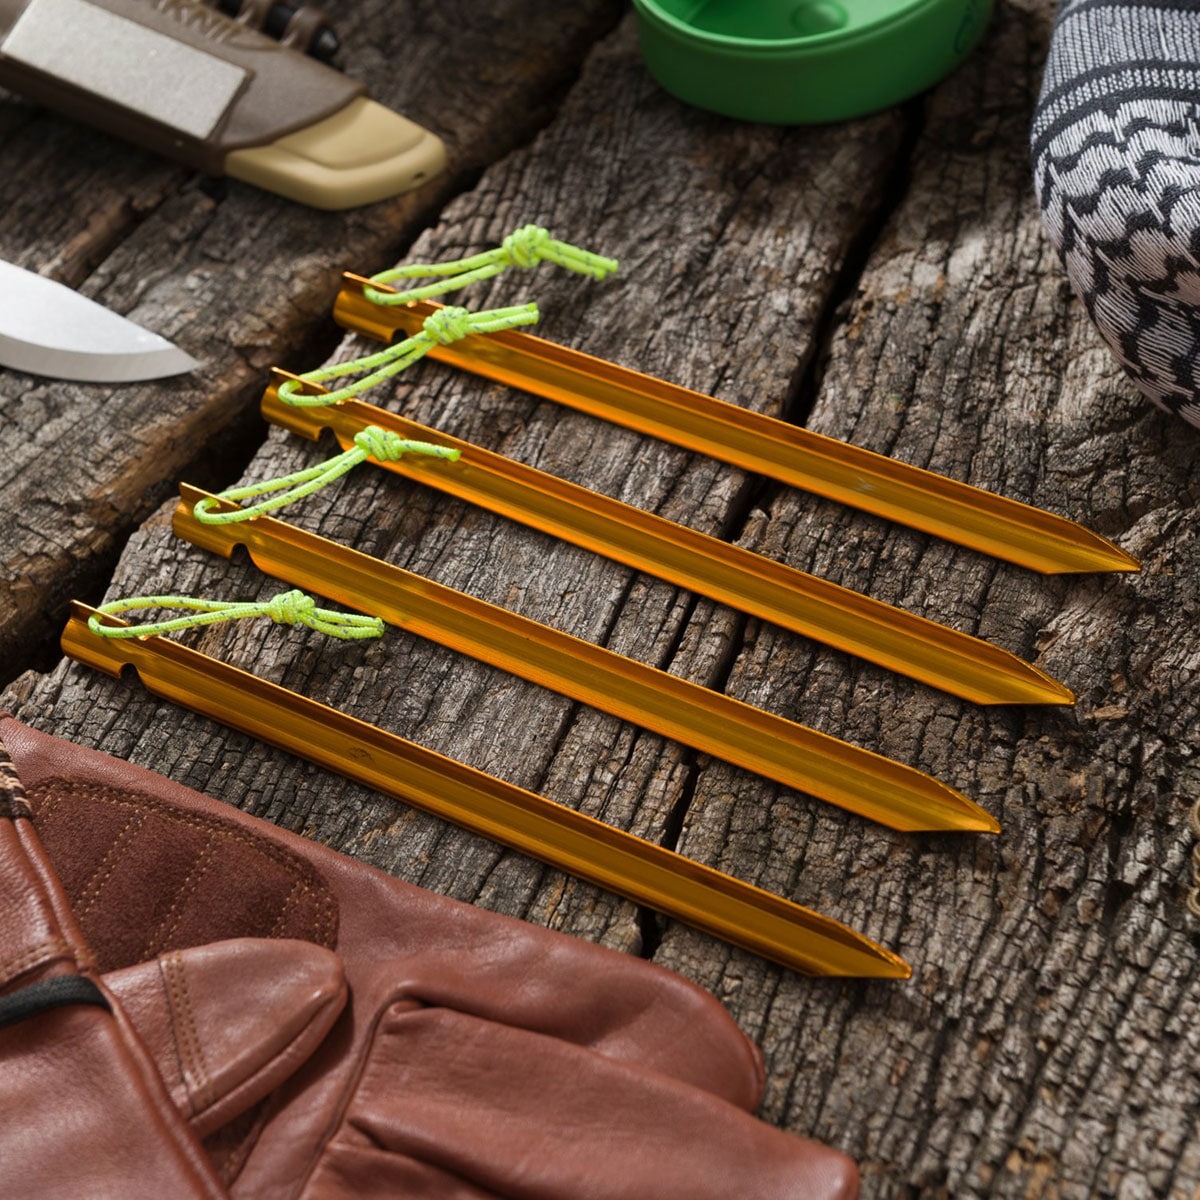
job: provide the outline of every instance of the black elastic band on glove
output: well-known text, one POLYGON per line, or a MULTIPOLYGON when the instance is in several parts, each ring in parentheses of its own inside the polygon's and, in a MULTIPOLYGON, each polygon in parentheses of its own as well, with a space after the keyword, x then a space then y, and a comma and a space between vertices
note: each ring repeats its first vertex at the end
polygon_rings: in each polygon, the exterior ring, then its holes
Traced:
POLYGON ((111 1006, 99 987, 89 979, 78 975, 66 975, 49 978, 29 985, 13 993, 0 997, 0 1028, 15 1024, 56 1008, 73 1005, 93 1005, 111 1012, 111 1006))

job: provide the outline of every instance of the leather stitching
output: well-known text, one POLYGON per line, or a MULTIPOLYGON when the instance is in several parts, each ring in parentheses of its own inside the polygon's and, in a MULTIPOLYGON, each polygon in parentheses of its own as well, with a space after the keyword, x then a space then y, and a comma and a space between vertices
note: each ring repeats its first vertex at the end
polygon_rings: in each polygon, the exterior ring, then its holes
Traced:
POLYGON ((298 881, 294 881, 287 894, 281 902, 278 916, 267 936, 273 938, 281 937, 281 932, 284 927, 289 914, 290 903, 300 885, 298 881))
POLYGON ((165 956, 162 960, 164 978, 167 982, 169 998, 176 1017, 175 1028, 186 1079, 189 1074, 195 1082, 192 1112, 197 1113, 211 1105, 211 1089, 201 1040, 198 1033, 184 966, 181 956, 176 952, 165 956))
POLYGON ((225 825, 217 818, 206 815, 185 813, 145 793, 93 784, 81 784, 58 776, 43 781, 28 791, 35 811, 35 820, 58 805, 65 795, 77 794, 100 800, 114 806, 140 808, 153 812, 181 826, 201 830, 224 841, 236 842, 275 862, 294 879, 293 890, 313 904, 316 936, 312 939, 330 949, 336 943, 337 905, 326 889, 318 871, 297 856, 265 839, 225 825), (310 870, 315 880, 306 877, 310 870))
POLYGON ((119 832, 108 851, 80 894, 74 908, 77 916, 82 917, 92 910, 99 900, 104 887, 115 871, 120 862, 121 852, 130 839, 130 832, 136 825, 139 829, 142 822, 140 813, 134 812, 119 832))
POLYGON ((38 819, 45 820, 53 816, 56 810, 60 805, 60 796, 56 793, 48 793, 40 794, 36 784, 31 794, 37 798, 37 811, 36 815, 38 819))
POLYGON ((48 939, 29 949, 0 963, 0 984, 8 983, 18 975, 34 966, 59 958, 65 958, 75 961, 71 946, 61 937, 48 939))
POLYGON ((141 955, 142 960, 148 960, 157 956, 179 924, 185 914, 187 902, 194 894, 214 857, 215 844, 219 839, 210 835, 182 883, 178 887, 171 905, 157 929, 149 933, 141 955))
POLYGON ((205 1148, 226 1186, 231 1186, 243 1168, 277 1103, 278 1091, 261 1100, 245 1114, 231 1123, 233 1127, 241 1126, 241 1130, 230 1140, 223 1143, 215 1142, 214 1138, 231 1130, 231 1125, 227 1125, 217 1134, 205 1140, 205 1148))

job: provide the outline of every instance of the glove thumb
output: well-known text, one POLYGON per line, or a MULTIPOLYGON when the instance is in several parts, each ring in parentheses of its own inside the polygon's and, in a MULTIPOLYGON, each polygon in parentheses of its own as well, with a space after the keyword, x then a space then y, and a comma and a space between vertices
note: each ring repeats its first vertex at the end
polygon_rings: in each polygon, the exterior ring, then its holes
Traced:
POLYGON ((309 943, 291 940, 243 938, 167 953, 157 959, 104 975, 104 982, 116 997, 154 1059, 174 1103, 201 1138, 242 1114, 296 1071, 323 1040, 345 1004, 347 991, 340 960, 333 952, 309 943))

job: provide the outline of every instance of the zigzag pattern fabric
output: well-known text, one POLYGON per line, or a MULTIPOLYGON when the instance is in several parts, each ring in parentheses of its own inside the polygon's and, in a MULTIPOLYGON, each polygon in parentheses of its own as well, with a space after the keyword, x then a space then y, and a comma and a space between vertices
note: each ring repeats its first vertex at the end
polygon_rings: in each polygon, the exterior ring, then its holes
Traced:
POLYGON ((1200 426, 1200 0, 1063 0, 1057 15, 1031 135, 1035 188, 1049 235, 1061 256, 1071 283, 1096 326, 1136 384, 1156 404, 1200 426))

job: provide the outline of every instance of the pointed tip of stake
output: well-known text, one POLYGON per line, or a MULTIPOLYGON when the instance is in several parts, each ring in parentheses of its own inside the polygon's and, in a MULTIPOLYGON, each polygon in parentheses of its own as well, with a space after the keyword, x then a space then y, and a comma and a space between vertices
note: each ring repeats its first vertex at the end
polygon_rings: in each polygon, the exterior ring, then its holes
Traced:
POLYGON ((858 954, 854 956, 852 961, 844 961, 835 969, 825 969, 819 974, 848 978, 891 980, 906 980, 912 977, 912 967, 907 961, 859 933, 856 937, 858 954))
POLYGON ((962 831, 979 833, 998 834, 1002 831, 998 821, 983 809, 976 806, 977 817, 973 822, 962 827, 962 831))
POLYGON ((978 664, 968 677, 962 672, 955 680, 935 681, 944 690, 976 704, 1008 706, 1021 705, 1073 705, 1077 700, 1071 689, 1033 665, 1008 652, 989 646, 985 648, 989 659, 978 664))
POLYGON ((1019 675, 1013 675, 1003 681, 1006 686, 1002 690, 998 688, 988 701, 976 701, 1007 705, 1027 704, 1069 706, 1076 704, 1076 696, 1072 690, 1046 673, 1022 660, 1016 659, 1022 669, 1019 675))
POLYGON ((912 975, 912 967, 903 959, 889 953, 889 961, 880 964, 880 968, 874 977, 884 979, 909 980, 912 975))
MULTIPOLYGON (((814 911, 801 909, 800 913, 807 937, 801 941, 794 939, 794 928, 784 937, 764 937, 751 942, 734 942, 773 961, 809 976, 870 979, 908 979, 913 970, 906 961, 868 936, 834 919, 814 911)), ((764 897, 770 907, 788 903, 767 892, 764 897)), ((720 936, 726 936, 725 932, 713 929, 720 936)), ((789 920, 794 922, 795 916, 789 913, 789 920)))
POLYGON ((987 811, 958 791, 947 786, 947 790, 951 792, 957 803, 958 810, 954 825, 944 827, 945 831, 956 832, 998 834, 1002 831, 999 822, 987 811))
POLYGON ((976 833, 997 834, 1001 832, 1001 827, 994 817, 975 804, 961 797, 962 803, 957 806, 955 811, 943 814, 919 827, 914 827, 908 832, 951 833, 976 833))
POLYGON ((1127 573, 1138 572, 1142 569, 1140 561, 1111 541, 1089 530, 1082 530, 1088 535, 1085 545, 1080 538, 1075 548, 1077 553, 1068 555, 1064 563, 1046 569, 1046 573, 1073 573, 1077 574, 1105 572, 1127 573))
POLYGON ((1142 568, 1140 560, 1125 551, 1114 543, 1108 543, 1112 564, 1108 569, 1113 571, 1128 572, 1139 572, 1142 568))
POLYGON ((914 832, 977 833, 999 834, 1002 828, 992 815, 954 788, 942 784, 939 789, 946 803, 939 806, 935 813, 927 809, 925 815, 932 818, 918 826, 911 827, 914 832))
POLYGON ((1044 693, 1043 698, 1036 701, 1038 703, 1070 706, 1076 703, 1075 693, 1069 688, 1049 676, 1045 676, 1044 693))

